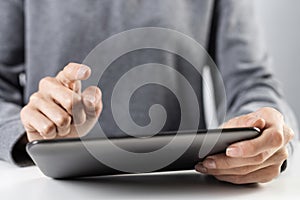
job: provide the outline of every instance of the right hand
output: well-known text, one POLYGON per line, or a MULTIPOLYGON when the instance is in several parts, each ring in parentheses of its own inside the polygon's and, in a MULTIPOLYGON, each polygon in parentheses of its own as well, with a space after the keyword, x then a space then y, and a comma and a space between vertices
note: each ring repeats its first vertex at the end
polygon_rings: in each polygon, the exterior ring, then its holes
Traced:
POLYGON ((29 102, 21 111, 21 120, 24 126, 29 141, 45 139, 64 138, 70 138, 79 137, 87 134, 93 127, 97 121, 102 109, 101 90, 95 86, 90 86, 81 93, 81 80, 85 80, 89 78, 91 74, 90 68, 84 65, 74 63, 70 63, 55 77, 47 77, 42 79, 39 84, 39 91, 31 95, 29 102))

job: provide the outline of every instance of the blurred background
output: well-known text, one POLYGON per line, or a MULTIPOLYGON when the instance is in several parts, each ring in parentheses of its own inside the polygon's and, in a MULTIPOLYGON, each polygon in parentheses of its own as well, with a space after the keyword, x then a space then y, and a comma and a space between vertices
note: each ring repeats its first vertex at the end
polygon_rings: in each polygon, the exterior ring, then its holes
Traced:
POLYGON ((278 80, 281 81, 283 90, 287 100, 290 104, 298 120, 300 126, 300 53, 300 28, 299 24, 300 14, 299 10, 300 8, 300 0, 254 0, 257 8, 257 13, 262 26, 269 51, 273 59, 275 74, 278 80))

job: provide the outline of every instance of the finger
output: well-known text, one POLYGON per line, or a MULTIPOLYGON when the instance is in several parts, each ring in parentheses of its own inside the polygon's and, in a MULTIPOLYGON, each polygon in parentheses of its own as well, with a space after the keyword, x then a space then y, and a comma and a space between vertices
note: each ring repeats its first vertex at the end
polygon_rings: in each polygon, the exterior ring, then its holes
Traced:
POLYGON ((37 132, 36 131, 35 129, 34 131, 32 127, 31 129, 25 128, 26 132, 27 140, 30 142, 38 140, 43 140, 44 138, 37 132))
POLYGON ((27 138, 29 142, 31 142, 35 140, 42 140, 43 138, 36 129, 33 128, 29 123, 27 119, 28 113, 27 108, 28 110, 28 106, 25 106, 21 111, 20 115, 22 123, 26 132, 27 138))
POLYGON ((57 133, 55 124, 45 116, 37 110, 32 108, 29 106, 27 106, 27 107, 23 109, 22 114, 24 120, 25 128, 27 128, 28 131, 30 131, 29 134, 39 133, 44 139, 52 139, 56 137, 57 133))
POLYGON ((47 101, 38 93, 34 93, 30 98, 30 104, 42 113, 56 125, 58 134, 60 136, 64 136, 69 133, 68 132, 70 128, 71 122, 71 116, 63 109, 55 103, 52 101, 47 101))
MULTIPOLYGON (((226 155, 232 157, 253 157, 271 149, 274 152, 279 149, 282 145, 283 135, 283 130, 281 126, 279 125, 275 125, 277 126, 272 126, 264 130, 260 137, 250 140, 244 141, 230 145, 226 150, 226 155)), ((263 119, 259 119, 255 121, 254 121, 252 125, 261 129, 262 129, 267 126, 267 122, 263 119)))
POLYGON ((85 65, 74 63, 70 63, 61 71, 60 71, 56 77, 56 78, 60 83, 69 88, 73 90, 74 88, 74 84, 79 84, 78 81, 88 79, 91 74, 91 71, 89 67, 85 65))
POLYGON ((271 156, 270 152, 266 151, 254 157, 244 158, 235 158, 226 156, 226 154, 219 154, 207 157, 202 163, 206 168, 215 169, 229 169, 246 166, 253 165, 259 165, 263 163, 271 156))
POLYGON ((49 77, 48 77, 41 80, 39 86, 39 90, 41 94, 42 94, 44 98, 53 100, 54 102, 58 104, 67 111, 69 115, 73 116, 73 122, 75 122, 75 124, 82 124, 85 122, 86 118, 84 108, 82 104, 82 99, 80 95, 65 87, 58 83, 56 79, 49 77))
POLYGON ((248 121, 248 126, 251 127, 255 127, 261 130, 265 128, 266 124, 266 121, 265 120, 261 118, 256 118, 258 119, 253 119, 253 121, 249 122, 248 121))
POLYGON ((293 139, 295 134, 294 135, 294 131, 289 127, 288 127, 285 123, 283 128, 284 134, 284 145, 285 145, 293 139))
POLYGON ((283 117, 280 112, 272 108, 263 108, 251 114, 261 118, 266 119, 264 129, 260 137, 255 139, 234 144, 229 146, 226 151, 227 156, 236 157, 252 157, 257 155, 263 152, 272 150, 274 152, 281 148, 284 144, 284 132, 283 128, 284 126, 284 122, 283 117))
POLYGON ((206 160, 202 163, 200 163, 196 166, 200 172, 209 174, 214 175, 245 175, 252 172, 259 170, 259 169, 267 167, 271 165, 281 165, 288 157, 288 151, 286 147, 283 147, 278 151, 274 154, 265 160, 264 161, 265 158, 260 156, 252 158, 250 160, 253 159, 253 163, 248 165, 244 164, 250 161, 249 158, 243 159, 235 159, 229 158, 229 160, 225 161, 225 162, 227 166, 221 166, 223 163, 216 160, 216 168, 211 168, 206 161, 206 160), (240 160, 240 165, 234 165, 234 167, 230 166, 231 167, 226 167, 229 165, 233 165, 230 163, 226 163, 232 161, 236 163, 238 162, 235 160, 240 160), (252 164, 256 162, 258 163, 256 164, 252 164))
POLYGON ((102 94, 99 88, 94 86, 90 86, 92 87, 88 87, 82 94, 82 96, 85 112, 86 112, 87 120, 91 119, 92 118, 98 118, 102 110, 103 105, 102 104, 102 94))
MULTIPOLYGON (((212 169, 206 168, 203 164, 199 164, 195 166, 196 171, 201 172, 199 173, 207 174, 215 176, 232 175, 245 175, 251 173, 260 169, 264 167, 261 165, 252 165, 240 167, 229 169, 212 169)), ((265 167, 268 164, 264 164, 265 167)))
MULTIPOLYGON (((222 125, 223 128, 242 127, 254 127, 258 128, 262 131, 264 129, 266 125, 266 121, 255 113, 251 113, 249 114, 234 118, 230 120, 226 123, 222 125)), ((230 145, 226 150, 226 155, 232 157, 252 157, 262 153, 264 152, 256 152, 256 150, 255 141, 251 140, 247 140, 242 142, 241 142, 230 145), (252 148, 251 151, 248 150, 249 146, 253 147, 252 148), (245 155, 244 151, 245 152, 249 154, 250 155, 245 155), (245 143, 247 144, 245 146, 244 142, 245 143)))
POLYGON ((232 183, 237 184, 241 184, 260 183, 264 183, 269 182, 275 178, 280 174, 280 165, 273 165, 253 172, 246 175, 219 175, 214 177, 218 179, 218 180, 232 183))
POLYGON ((25 126, 24 126, 26 133, 28 141, 31 142, 37 140, 42 140, 44 139, 37 130, 36 130, 32 127, 30 126, 32 125, 27 125, 25 126))
POLYGON ((218 164, 216 168, 210 168, 205 161, 202 163, 200 163, 195 167, 197 171, 208 174, 213 175, 245 175, 253 172, 266 167, 273 165, 280 165, 286 160, 288 156, 288 152, 286 148, 284 147, 269 158, 266 160, 254 165, 253 164, 245 165, 246 161, 245 163, 242 159, 241 163, 238 167, 226 168, 219 165, 218 164))
POLYGON ((64 137, 70 134, 71 132, 70 133, 71 129, 71 126, 66 126, 68 127, 57 127, 57 130, 58 136, 64 137))
POLYGON ((266 123, 264 119, 258 116, 254 113, 251 113, 249 114, 237 117, 234 118, 225 123, 220 127, 224 128, 228 128, 245 127, 256 127, 260 129, 262 129, 264 128, 266 123))
POLYGON ((283 142, 284 138, 282 129, 281 131, 273 127, 270 128, 266 129, 265 129, 261 135, 261 136, 252 140, 244 141, 230 145, 226 150, 226 155, 230 157, 253 157, 258 155, 266 151, 272 151, 274 152, 283 146, 283 142))
POLYGON ((72 110, 73 124, 78 125, 83 125, 86 121, 86 115, 82 101, 81 101, 77 103, 73 103, 72 110))

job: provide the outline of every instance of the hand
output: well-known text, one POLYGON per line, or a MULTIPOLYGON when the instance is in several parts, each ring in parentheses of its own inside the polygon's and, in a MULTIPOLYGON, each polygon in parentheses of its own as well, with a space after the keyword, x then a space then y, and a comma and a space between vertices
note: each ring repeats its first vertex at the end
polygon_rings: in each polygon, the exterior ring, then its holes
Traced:
POLYGON ((94 126, 102 110, 101 92, 99 88, 94 86, 89 87, 81 93, 81 80, 85 80, 89 78, 91 72, 90 68, 84 65, 74 63, 70 63, 55 77, 47 77, 42 79, 39 84, 39 91, 31 95, 29 103, 21 110, 21 120, 25 128, 27 135, 29 141, 45 139, 80 137, 88 133, 94 126))
POLYGON ((263 183, 268 182, 277 177, 280 173, 281 166, 288 156, 286 145, 293 137, 294 135, 293 131, 285 124, 283 117, 277 110, 270 108, 263 108, 255 112, 239 117, 230 120, 222 126, 223 128, 240 127, 258 127, 262 132, 261 136, 255 139, 236 143, 231 145, 227 148, 226 153, 210 156, 206 158, 203 162, 199 163, 195 166, 196 170, 202 173, 212 175, 219 180, 236 184, 259 183, 263 183))

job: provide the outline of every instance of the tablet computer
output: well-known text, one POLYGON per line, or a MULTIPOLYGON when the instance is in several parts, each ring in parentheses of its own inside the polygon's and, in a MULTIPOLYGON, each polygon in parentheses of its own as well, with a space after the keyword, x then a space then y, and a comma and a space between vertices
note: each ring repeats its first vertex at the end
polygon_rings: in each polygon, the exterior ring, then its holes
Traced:
POLYGON ((192 131, 172 132, 162 132, 152 137, 144 137, 140 138, 132 137, 128 137, 104 139, 84 139, 80 138, 68 139, 40 140, 28 143, 26 147, 28 153, 34 162, 45 175, 57 179, 63 179, 92 176, 111 175, 131 173, 140 173, 156 171, 192 170, 197 163, 205 158, 206 156, 224 152, 229 145, 236 142, 252 139, 260 135, 260 130, 252 127, 250 128, 239 128, 221 129, 192 131), (131 156, 125 156, 117 152, 115 146, 121 149, 125 152, 129 152, 131 156), (157 154, 160 158, 153 156, 148 157, 153 152, 159 152, 162 148, 165 152, 157 154), (149 170, 148 166, 155 162, 160 167, 149 170), (144 159, 134 163, 132 155, 138 155, 140 159, 144 159), (179 149, 182 151, 179 155, 173 155, 179 149), (171 162, 167 163, 166 160, 173 156, 171 162), (167 150, 163 149, 166 145, 170 145, 167 150), (130 171, 130 166, 137 171, 130 171), (175 136, 178 139, 174 140, 175 136), (106 160, 101 157, 104 156, 106 160))

